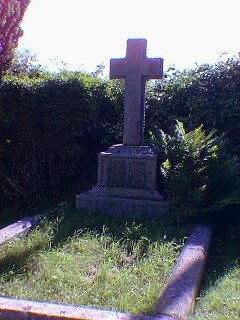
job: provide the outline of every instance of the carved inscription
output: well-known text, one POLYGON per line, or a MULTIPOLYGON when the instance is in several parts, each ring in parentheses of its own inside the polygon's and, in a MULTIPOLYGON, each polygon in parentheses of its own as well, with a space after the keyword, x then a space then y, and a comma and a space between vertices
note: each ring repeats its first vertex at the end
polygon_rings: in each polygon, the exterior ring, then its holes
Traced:
POLYGON ((110 187, 118 187, 122 188, 125 187, 125 161, 124 161, 121 159, 114 159, 113 161, 109 161, 108 167, 107 170, 107 186, 110 187))
POLYGON ((146 179, 147 181, 146 173, 147 175, 146 168, 146 163, 137 161, 136 160, 134 161, 130 161, 129 164, 128 172, 129 172, 128 176, 126 180, 127 186, 129 188, 135 188, 139 189, 147 187, 146 186, 146 179))
POLYGON ((139 160, 133 159, 127 159, 121 158, 123 159, 115 159, 109 162, 107 170, 107 187, 124 188, 130 188, 141 189, 146 188, 147 182, 147 175, 148 169, 147 171, 146 163, 139 160))

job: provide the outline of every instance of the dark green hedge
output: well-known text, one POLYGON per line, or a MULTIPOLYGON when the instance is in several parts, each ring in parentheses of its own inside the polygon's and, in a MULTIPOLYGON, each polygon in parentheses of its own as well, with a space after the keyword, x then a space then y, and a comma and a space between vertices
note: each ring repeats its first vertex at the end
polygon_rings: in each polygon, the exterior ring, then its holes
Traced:
POLYGON ((116 140, 117 131, 112 129, 121 117, 122 110, 118 105, 117 99, 113 99, 114 88, 108 86, 107 82, 97 78, 77 73, 69 73, 65 74, 48 76, 39 79, 31 79, 27 77, 7 78, 0 89, 1 122, 0 127, 0 189, 1 195, 18 202, 30 205, 37 203, 48 197, 53 198, 70 191, 79 192, 84 189, 96 172, 97 156, 98 152, 116 140))
POLYGON ((240 156, 240 58, 231 58, 224 62, 219 62, 214 65, 204 65, 200 66, 195 69, 182 72, 177 72, 165 80, 163 86, 161 84, 157 85, 149 95, 148 99, 147 120, 147 131, 154 130, 154 125, 169 133, 169 127, 175 124, 175 119, 181 120, 187 129, 191 130, 203 124, 203 128, 209 132, 213 129, 216 129, 218 134, 225 133, 228 140, 229 151, 234 154, 240 156))
MULTIPOLYGON (((123 102, 123 82, 102 80, 96 77, 80 73, 64 72, 60 74, 50 74, 42 72, 34 76, 21 73, 18 77, 10 76, 6 77, 0 89, 0 198, 30 205, 48 199, 72 195, 82 191, 96 182, 97 156, 98 152, 106 149, 109 145, 122 142, 123 102)), ((215 128, 219 134, 225 132, 228 139, 228 148, 231 153, 240 156, 240 58, 232 58, 224 62, 219 62, 215 65, 202 65, 193 70, 178 72, 168 77, 161 83, 148 86, 147 97, 146 120, 146 142, 150 131, 154 131, 156 126, 168 133, 176 118, 183 122, 186 129, 191 130, 203 124, 203 128, 208 132, 215 128)))

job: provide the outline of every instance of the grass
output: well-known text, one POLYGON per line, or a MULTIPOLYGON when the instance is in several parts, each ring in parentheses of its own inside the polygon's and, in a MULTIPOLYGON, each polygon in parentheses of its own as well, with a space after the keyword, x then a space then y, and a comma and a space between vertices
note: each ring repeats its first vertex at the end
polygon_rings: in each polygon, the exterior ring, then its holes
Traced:
POLYGON ((229 320, 240 319, 240 287, 239 289, 240 281, 240 268, 236 266, 219 278, 216 282, 211 284, 209 288, 203 291, 193 317, 190 319, 200 319, 229 320))
POLYGON ((228 222, 224 221, 213 228, 213 241, 207 266, 206 273, 200 296, 197 300, 196 308, 193 315, 188 319, 201 320, 205 319, 216 320, 235 320, 240 319, 240 227, 238 221, 239 217, 232 225, 228 223, 231 221, 231 216, 228 214, 228 222))
MULTIPOLYGON (((61 206, 47 214, 48 218, 43 218, 38 228, 26 237, 7 243, 0 247, 0 296, 40 300, 71 304, 93 306, 139 314, 152 312, 157 301, 166 286, 171 271, 182 247, 186 236, 190 231, 189 227, 161 225, 157 220, 145 221, 117 220, 95 215, 81 215, 70 208, 61 206)), ((240 319, 240 245, 240 229, 239 224, 230 225, 224 222, 213 226, 213 240, 200 297, 198 297, 194 313, 188 320, 212 319, 229 320, 240 319)))
POLYGON ((73 210, 62 207, 50 213, 51 219, 43 219, 39 227, 26 237, 7 243, 0 247, 0 268, 1 272, 0 281, 0 296, 49 301, 60 303, 92 306, 124 311, 137 314, 142 313, 151 313, 159 297, 166 286, 171 271, 182 247, 185 238, 189 233, 189 228, 165 226, 154 220, 142 222, 111 219, 100 216, 86 215, 81 215, 73 210))

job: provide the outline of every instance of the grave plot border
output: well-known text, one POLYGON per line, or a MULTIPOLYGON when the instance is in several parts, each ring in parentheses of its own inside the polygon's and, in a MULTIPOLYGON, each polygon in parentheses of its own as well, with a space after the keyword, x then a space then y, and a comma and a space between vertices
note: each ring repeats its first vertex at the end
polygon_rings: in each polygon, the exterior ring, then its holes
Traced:
MULTIPOLYGON (((199 292, 202 278, 206 263, 211 240, 212 232, 210 226, 203 226, 199 225, 194 227, 192 232, 176 263, 166 288, 155 307, 155 314, 151 315, 134 315, 122 312, 106 310, 81 306, 65 305, 51 303, 47 302, 0 297, 0 319, 9 320, 43 320, 47 319, 56 320, 70 320, 74 319, 85 320, 140 320, 168 320, 185 319, 193 310, 196 297, 199 292)), ((17 227, 14 229, 19 231, 20 222, 18 220, 18 224, 14 224, 6 228, 0 230, 0 238, 6 230, 13 229, 13 225, 17 227)), ((26 234, 25 232, 21 234, 18 233, 15 235, 20 236, 26 234)), ((22 225, 26 224, 26 220, 23 219, 22 225)))

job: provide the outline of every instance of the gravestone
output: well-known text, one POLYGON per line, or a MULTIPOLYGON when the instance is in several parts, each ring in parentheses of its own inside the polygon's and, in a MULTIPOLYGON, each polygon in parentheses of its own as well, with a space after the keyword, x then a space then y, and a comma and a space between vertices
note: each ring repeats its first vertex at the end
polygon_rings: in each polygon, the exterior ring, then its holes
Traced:
POLYGON ((127 50, 126 57, 122 59, 111 59, 110 64, 110 78, 121 78, 125 80, 124 123, 123 144, 111 146, 107 151, 99 153, 98 166, 98 180, 97 185, 92 190, 76 196, 76 205, 78 209, 83 209, 92 212, 115 216, 140 217, 160 217, 163 219, 168 217, 168 206, 156 189, 157 153, 154 147, 144 145, 145 99, 145 84, 147 79, 157 79, 162 78, 163 72, 163 61, 161 58, 155 59, 150 59, 146 57, 146 49, 147 41, 144 39, 129 39, 127 42, 127 50))

